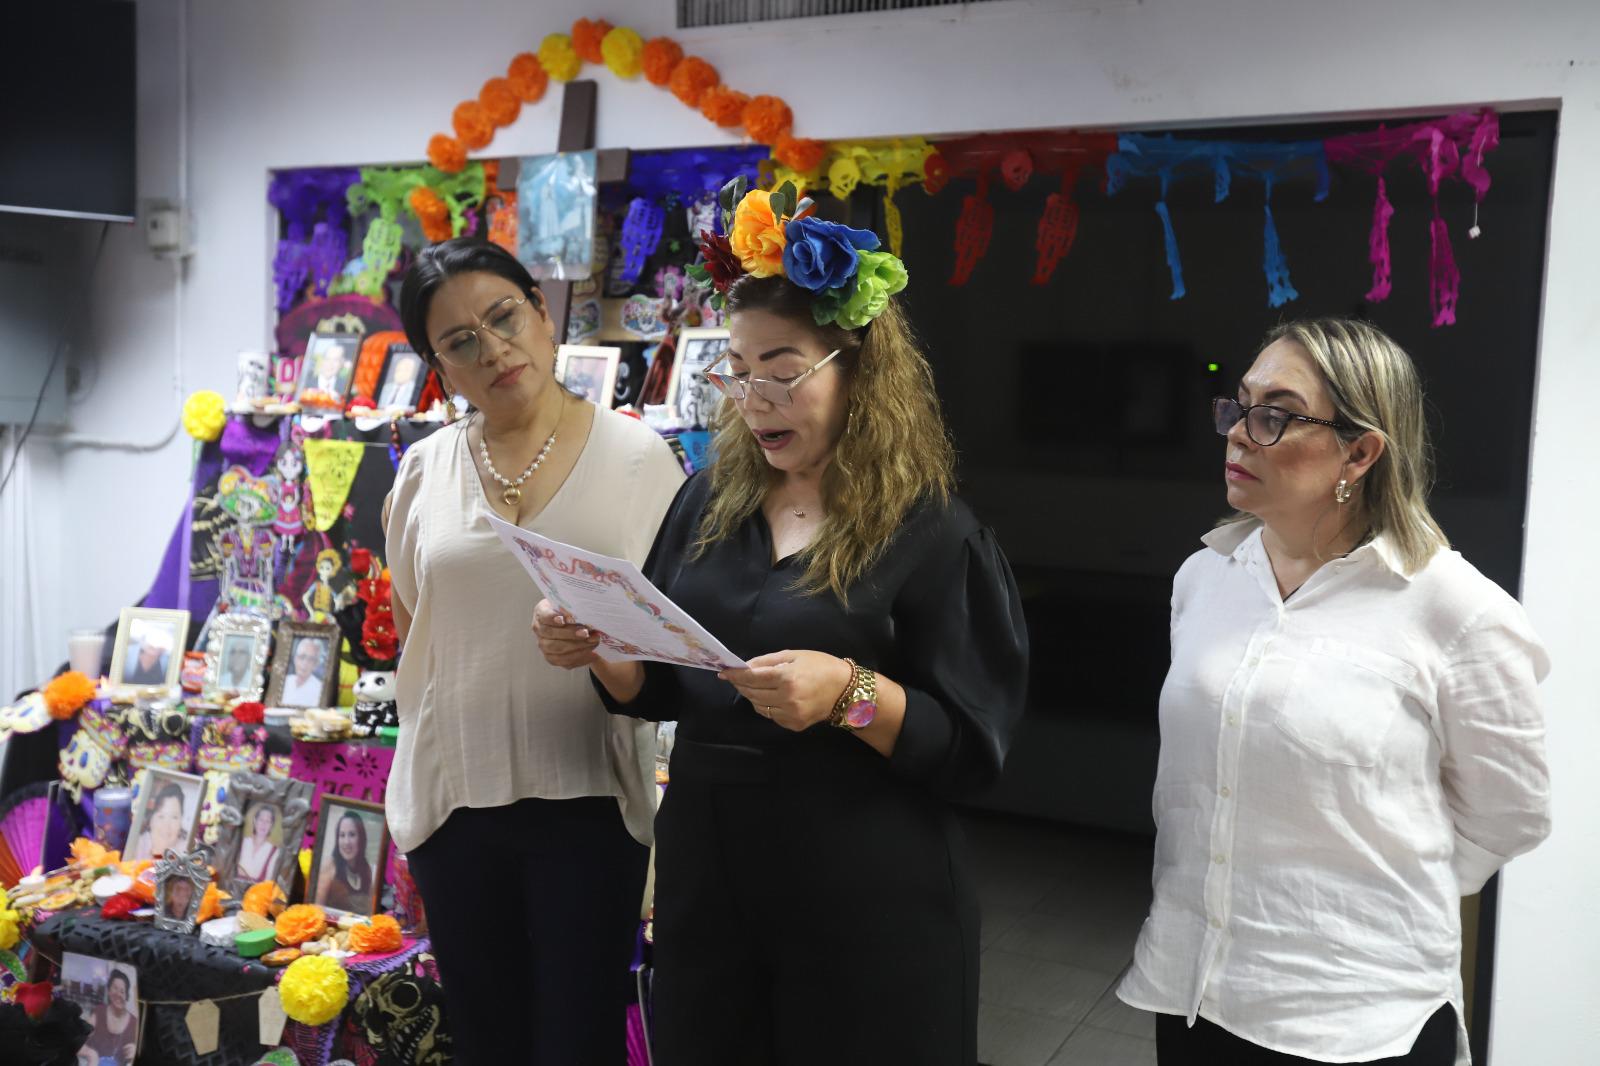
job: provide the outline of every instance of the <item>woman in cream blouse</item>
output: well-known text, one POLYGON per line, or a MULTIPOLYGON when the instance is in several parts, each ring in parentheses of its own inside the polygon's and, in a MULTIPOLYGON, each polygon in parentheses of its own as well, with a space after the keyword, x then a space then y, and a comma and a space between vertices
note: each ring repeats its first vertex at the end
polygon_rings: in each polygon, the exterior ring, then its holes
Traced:
POLYGON ((530 630, 538 590, 489 526, 491 513, 565 543, 642 563, 684 475, 666 444, 642 423, 582 401, 555 382, 553 324, 532 278, 511 254, 488 242, 464 237, 424 249, 404 281, 399 305, 409 341, 475 413, 409 448, 399 468, 386 521, 395 614, 405 644, 396 679, 400 734, 385 807, 394 842, 407 856, 426 906, 460 1062, 466 1065, 509 1063, 624 1063, 628 973, 644 886, 654 798, 652 728, 607 715, 586 675, 547 665, 530 630))

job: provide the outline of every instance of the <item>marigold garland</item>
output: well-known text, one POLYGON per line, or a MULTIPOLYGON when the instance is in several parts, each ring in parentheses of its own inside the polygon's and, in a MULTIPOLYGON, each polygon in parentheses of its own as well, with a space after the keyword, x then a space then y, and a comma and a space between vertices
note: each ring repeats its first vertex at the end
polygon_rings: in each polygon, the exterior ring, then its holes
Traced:
POLYGON ((617 77, 629 80, 637 77, 641 70, 644 42, 638 33, 628 27, 616 27, 607 32, 599 45, 604 64, 617 77))
POLYGON ((749 95, 718 84, 707 90, 701 98, 700 111, 707 119, 721 127, 735 127, 741 124, 743 111, 750 99, 749 95))
POLYGON ((545 95, 548 85, 548 76, 540 64, 537 56, 532 53, 524 52, 514 57, 508 67, 507 79, 523 103, 530 104, 538 102, 545 95))
POLYGON ((507 126, 515 122, 520 113, 522 102, 507 78, 501 77, 488 79, 480 90, 478 101, 487 119, 497 128, 507 126))
POLYGON ((418 185, 407 194, 407 204, 420 223, 424 236, 431 242, 435 243, 449 239, 454 234, 448 207, 436 191, 425 185, 418 185))
POLYGON ((49 681, 42 692, 51 717, 62 721, 71 719, 96 693, 96 684, 82 673, 75 671, 69 671, 49 681))
POLYGON ((786 134, 779 138, 774 146, 774 158, 782 165, 799 174, 811 174, 819 169, 828 151, 828 145, 823 141, 799 138, 786 134))
POLYGON ((435 134, 429 141, 426 154, 429 161, 436 169, 448 173, 458 173, 465 168, 467 160, 465 149, 457 139, 445 134, 435 134))
POLYGON ((282 975, 278 988, 285 1014, 291 1019, 304 1025, 319 1026, 333 1020, 344 1010, 349 998, 349 978, 340 962, 325 955, 305 955, 291 962, 282 975))
POLYGON ((585 18, 579 18, 573 23, 571 34, 574 51, 586 62, 598 64, 604 62, 601 46, 603 39, 613 28, 612 24, 603 19, 592 20, 585 18))
POLYGON ((644 76, 653 85, 663 88, 667 87, 674 71, 684 58, 684 52, 681 46, 669 38, 657 37, 645 43, 641 57, 644 76))
POLYGON ((782 99, 767 94, 752 99, 744 108, 743 119, 746 130, 753 139, 764 144, 773 145, 782 136, 791 130, 793 119, 792 111, 782 99))
POLYGON ((466 149, 477 150, 486 147, 491 141, 493 134, 493 126, 488 119, 481 105, 474 99, 458 103, 452 114, 452 127, 458 139, 466 149))
POLYGON ((570 81, 578 75, 582 65, 582 59, 575 51, 571 37, 564 34, 550 34, 544 38, 538 51, 538 59, 545 72, 551 78, 563 82, 570 81))
POLYGON ((681 102, 691 107, 698 107, 705 92, 720 83, 720 76, 712 65, 697 56, 688 56, 677 65, 669 80, 669 89, 681 102))

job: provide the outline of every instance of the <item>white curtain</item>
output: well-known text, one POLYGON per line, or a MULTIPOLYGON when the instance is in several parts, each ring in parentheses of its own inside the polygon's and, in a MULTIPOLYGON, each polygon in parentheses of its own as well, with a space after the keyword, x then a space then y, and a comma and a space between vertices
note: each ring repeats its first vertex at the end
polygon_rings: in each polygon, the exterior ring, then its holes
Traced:
MULTIPOLYGON (((36 518, 29 453, 25 445, 0 499, 0 704, 9 703, 16 692, 39 685, 52 668, 42 637, 38 576, 40 544, 31 519, 36 518)), ((0 431, 0 481, 11 466, 21 428, 13 425, 0 431)))

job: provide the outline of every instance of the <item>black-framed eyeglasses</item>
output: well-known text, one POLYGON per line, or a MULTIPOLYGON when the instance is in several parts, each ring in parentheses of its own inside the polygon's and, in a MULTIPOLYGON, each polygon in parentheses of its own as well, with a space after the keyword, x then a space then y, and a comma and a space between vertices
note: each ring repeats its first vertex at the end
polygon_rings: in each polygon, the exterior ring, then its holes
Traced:
POLYGON ((1213 400, 1213 412, 1216 430, 1219 435, 1225 436, 1243 419, 1248 437, 1258 446, 1266 447, 1278 444, 1290 422, 1298 421, 1343 430, 1355 428, 1345 423, 1321 419, 1293 412, 1273 405, 1263 404, 1243 405, 1231 398, 1218 397, 1213 400))
POLYGON ((439 358, 453 366, 467 366, 477 361, 481 353, 480 331, 486 330, 503 340, 511 341, 527 326, 526 298, 507 297, 492 306, 476 328, 454 330, 441 338, 434 351, 439 358))
MULTIPOLYGON (((793 405, 792 392, 811 376, 839 355, 841 350, 836 350, 794 378, 786 381, 771 379, 741 377, 733 374, 707 370, 704 375, 723 393, 736 401, 744 401, 751 392, 775 406, 793 405)), ((726 361, 728 357, 724 356, 716 365, 726 361)))

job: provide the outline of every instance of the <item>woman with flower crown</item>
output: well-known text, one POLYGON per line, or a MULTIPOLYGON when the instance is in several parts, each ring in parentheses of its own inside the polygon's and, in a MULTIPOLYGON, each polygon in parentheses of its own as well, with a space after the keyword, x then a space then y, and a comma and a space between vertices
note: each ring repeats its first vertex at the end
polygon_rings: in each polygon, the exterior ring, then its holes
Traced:
POLYGON ((737 181, 723 194, 729 234, 702 234, 703 275, 714 282, 729 314, 730 351, 708 375, 726 397, 715 416, 716 460, 679 490, 646 565, 649 577, 749 665, 719 674, 666 664, 601 661, 591 629, 542 602, 534 615, 542 652, 553 665, 589 669, 610 711, 678 723, 669 785, 657 822, 653 1061, 663 1066, 791 1064, 969 1066, 976 1061, 979 908, 948 798, 982 788, 997 776, 1024 699, 1028 644, 1016 586, 995 538, 952 493, 953 455, 927 364, 894 297, 906 285, 906 268, 869 233, 813 218, 791 188, 745 193, 737 181))

